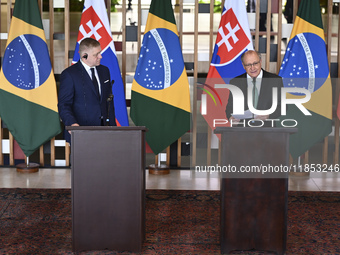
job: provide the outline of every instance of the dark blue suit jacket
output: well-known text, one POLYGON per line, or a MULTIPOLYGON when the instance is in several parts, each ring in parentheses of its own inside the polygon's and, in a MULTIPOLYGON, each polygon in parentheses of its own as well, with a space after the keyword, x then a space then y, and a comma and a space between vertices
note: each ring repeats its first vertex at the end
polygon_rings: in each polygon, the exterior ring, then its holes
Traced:
MULTIPOLYGON (((108 104, 107 99, 112 92, 112 88, 110 74, 109 70, 106 66, 100 65, 96 67, 100 81, 101 91, 100 100, 91 79, 80 61, 77 62, 77 63, 67 68, 61 73, 59 94, 58 101, 58 108, 61 119, 65 126, 69 126, 77 122, 81 126, 101 126, 108 116, 108 104)), ((116 126, 113 101, 110 104, 109 117, 111 126, 116 126)), ((70 142, 70 135, 66 130, 65 135, 66 142, 70 142)))

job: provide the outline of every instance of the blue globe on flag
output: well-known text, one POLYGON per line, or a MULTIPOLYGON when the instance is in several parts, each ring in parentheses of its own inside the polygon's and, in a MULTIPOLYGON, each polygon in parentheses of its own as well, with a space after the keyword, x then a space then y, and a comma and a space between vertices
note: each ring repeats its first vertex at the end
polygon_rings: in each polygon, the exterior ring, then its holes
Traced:
POLYGON ((324 56, 324 54, 319 54, 322 50, 326 51, 324 40, 317 35, 312 33, 300 33, 290 40, 280 69, 279 75, 283 78, 284 87, 298 87, 307 89, 312 93, 320 88, 325 82, 328 76, 329 72, 327 60, 324 56))
POLYGON ((184 65, 179 42, 177 35, 168 29, 158 28, 160 29, 152 29, 145 34, 141 48, 139 59, 135 75, 135 80, 142 86, 147 89, 154 90, 160 90, 165 89, 175 83, 183 73, 184 65))
POLYGON ((26 90, 31 90, 37 88, 45 82, 50 75, 52 67, 48 57, 45 58, 41 57, 42 52, 47 53, 48 51, 46 42, 36 35, 30 34, 25 34, 20 36, 19 36, 12 40, 7 47, 4 54, 4 59, 8 60, 7 64, 3 66, 3 72, 7 80, 15 87, 26 90))

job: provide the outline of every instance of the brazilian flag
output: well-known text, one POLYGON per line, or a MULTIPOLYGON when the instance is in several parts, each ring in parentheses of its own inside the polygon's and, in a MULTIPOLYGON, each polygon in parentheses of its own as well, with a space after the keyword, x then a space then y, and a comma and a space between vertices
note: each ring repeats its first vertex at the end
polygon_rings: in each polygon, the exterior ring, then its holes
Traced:
POLYGON ((56 85, 47 46, 38 5, 37 0, 16 0, 6 47, 3 59, 3 64, 0 76, 0 116, 19 145, 27 157, 43 144, 61 132, 60 122, 57 107, 57 96, 56 85))
MULTIPOLYGON (((294 105, 288 105, 286 116, 282 116, 281 119, 293 119, 297 121, 298 132, 290 136, 290 153, 295 158, 300 156, 312 147, 316 143, 321 141, 330 134, 332 127, 332 92, 329 68, 320 8, 319 0, 302 0, 300 4, 293 28, 279 74, 283 79, 284 87, 296 87, 308 89, 311 94, 311 99, 303 105, 312 115, 306 115, 294 105)), ((292 99, 300 99, 306 96, 299 94, 287 94, 287 98, 292 99)))
POLYGON ((178 33, 171 3, 171 0, 153 0, 151 3, 143 40, 132 86, 130 117, 137 126, 145 126, 149 129, 146 133, 146 140, 154 153, 157 154, 179 138, 185 133, 190 130, 190 102, 189 85, 179 40, 178 33))

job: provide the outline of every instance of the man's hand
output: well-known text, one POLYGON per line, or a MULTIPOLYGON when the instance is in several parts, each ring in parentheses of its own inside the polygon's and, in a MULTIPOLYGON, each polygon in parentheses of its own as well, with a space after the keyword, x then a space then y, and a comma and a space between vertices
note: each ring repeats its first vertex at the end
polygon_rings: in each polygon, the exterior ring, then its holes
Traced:
POLYGON ((233 124, 237 124, 235 125, 239 124, 240 120, 241 119, 237 119, 232 116, 229 118, 229 122, 233 124))
MULTIPOLYGON (((78 123, 74 123, 70 126, 79 126, 79 124, 78 123)), ((68 131, 70 135, 71 133, 70 129, 69 131, 68 131)))
POLYGON ((255 114, 254 119, 265 120, 269 118, 269 115, 256 115, 255 114))

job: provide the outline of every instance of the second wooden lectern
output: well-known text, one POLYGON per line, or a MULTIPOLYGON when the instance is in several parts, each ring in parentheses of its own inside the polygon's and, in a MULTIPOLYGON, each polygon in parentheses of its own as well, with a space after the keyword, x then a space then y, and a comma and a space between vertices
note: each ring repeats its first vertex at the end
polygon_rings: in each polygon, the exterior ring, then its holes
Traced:
POLYGON ((221 252, 228 254, 233 250, 250 250, 273 251, 283 255, 286 249, 287 227, 287 209, 288 183, 289 135, 297 130, 290 128, 274 128, 228 127, 226 128, 217 128, 214 133, 221 134, 221 150, 222 166, 228 166, 230 171, 222 174, 221 187, 221 252))
POLYGON ((71 132, 72 195, 72 227, 73 251, 90 250, 107 250, 141 252, 143 240, 145 236, 145 147, 144 136, 146 129, 142 127, 67 127, 71 132))

